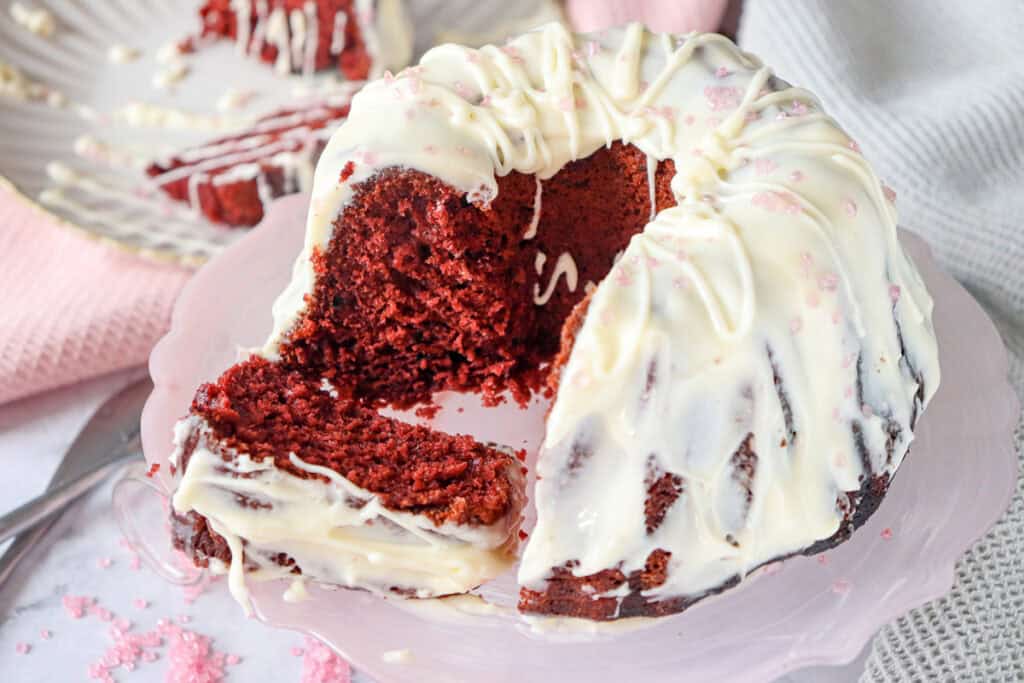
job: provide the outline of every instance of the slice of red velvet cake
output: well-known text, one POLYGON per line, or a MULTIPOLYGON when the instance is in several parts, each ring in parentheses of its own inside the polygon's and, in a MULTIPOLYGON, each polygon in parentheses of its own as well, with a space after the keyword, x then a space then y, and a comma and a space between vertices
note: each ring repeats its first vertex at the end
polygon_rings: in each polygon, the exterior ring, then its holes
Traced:
POLYGON ((348 80, 358 81, 378 76, 388 69, 399 69, 406 65, 411 56, 412 43, 411 32, 401 0, 207 0, 199 10, 202 23, 201 35, 228 38, 236 42, 239 51, 273 65, 282 74, 292 73, 309 75, 317 71, 332 70, 348 80))
POLYGON ((415 67, 365 86, 318 163, 304 246, 290 284, 274 306, 275 328, 264 348, 201 389, 175 436, 177 543, 199 562, 227 563, 236 595, 244 594, 244 579, 299 575, 313 581, 426 596, 466 590, 492 577, 509 562, 521 511, 522 484, 513 458, 473 440, 398 423, 376 412, 383 407, 412 407, 442 390, 477 391, 488 404, 545 390, 553 396, 532 493, 538 516, 519 563, 522 611, 602 620, 674 613, 733 585, 763 563, 841 543, 877 508, 911 444, 914 426, 940 380, 930 298, 897 239, 894 207, 864 157, 810 94, 784 83, 721 35, 652 35, 639 26, 580 37, 550 24, 497 48, 436 47, 415 67))
POLYGON ((179 152, 150 164, 145 172, 161 190, 174 200, 185 202, 212 222, 233 226, 254 226, 262 219, 268 203, 279 196, 310 190, 316 163, 330 137, 348 113, 352 92, 344 92, 330 97, 275 112, 258 120, 250 129, 179 152))

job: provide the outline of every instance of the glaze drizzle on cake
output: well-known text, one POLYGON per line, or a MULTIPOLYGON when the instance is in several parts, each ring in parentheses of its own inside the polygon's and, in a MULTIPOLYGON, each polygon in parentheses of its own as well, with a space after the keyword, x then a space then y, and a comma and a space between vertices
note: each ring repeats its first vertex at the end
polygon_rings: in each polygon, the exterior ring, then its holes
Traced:
POLYGON ((636 25, 598 35, 574 36, 552 24, 497 47, 442 46, 429 51, 418 66, 369 84, 355 98, 348 120, 331 139, 317 168, 305 244, 291 283, 274 306, 275 330, 260 354, 271 363, 330 372, 332 385, 372 403, 414 403, 441 389, 475 389, 492 399, 503 387, 528 396, 545 366, 555 395, 538 464, 537 519, 519 568, 523 611, 603 619, 672 613, 734 584, 761 563, 841 543, 876 507, 908 449, 916 420, 939 383, 930 298, 897 241, 895 210, 864 157, 809 92, 793 88, 719 35, 657 36, 636 25), (457 334, 435 309, 454 304, 453 320, 466 315, 465 288, 480 287, 473 300, 495 312, 457 334), (381 278, 383 309, 360 293, 370 278, 381 278), (624 200, 590 211, 621 190, 624 200), (357 335, 363 327, 377 329, 378 338, 357 335), (551 335, 564 323, 561 348, 551 335), (416 308, 421 297, 432 296, 431 307, 416 308), (618 230, 604 222, 617 210, 618 230))

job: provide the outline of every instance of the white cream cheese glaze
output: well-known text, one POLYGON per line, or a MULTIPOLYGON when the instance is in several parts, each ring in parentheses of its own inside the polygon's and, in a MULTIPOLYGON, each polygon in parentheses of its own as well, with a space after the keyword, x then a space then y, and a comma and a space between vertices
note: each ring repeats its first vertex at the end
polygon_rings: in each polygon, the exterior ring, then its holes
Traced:
MULTIPOLYGON (((193 415, 175 425, 175 451, 170 461, 180 475, 171 503, 179 514, 193 511, 205 517, 211 529, 225 540, 232 553, 227 572, 230 592, 248 612, 249 594, 246 582, 296 577, 276 560, 282 553, 295 561, 306 580, 386 592, 395 587, 421 598, 464 593, 505 571, 514 563, 514 530, 518 525, 517 517, 488 527, 446 524, 439 526, 423 515, 387 509, 376 496, 329 469, 305 463, 294 453, 289 456, 292 465, 314 476, 300 478, 276 467, 272 459, 258 461, 218 445, 203 419, 193 415), (186 441, 196 440, 183 472, 181 467, 186 441)), ((510 465, 510 480, 521 481, 519 470, 510 465)))
MULTIPOLYGON (((237 17, 238 32, 235 39, 238 51, 242 54, 259 53, 266 44, 278 49, 274 67, 281 74, 299 73, 309 77, 315 72, 315 61, 320 45, 317 3, 313 0, 307 0, 302 7, 289 10, 282 6, 271 7, 268 0, 232 0, 230 7, 237 17)), ((376 78, 386 70, 404 67, 411 59, 413 42, 412 29, 402 0, 354 0, 353 11, 371 62, 369 77, 376 78)), ((340 10, 330 21, 330 54, 337 55, 344 49, 344 32, 349 16, 340 10)))
POLYGON ((667 581, 645 597, 652 599, 699 595, 773 558, 799 551, 835 533, 844 518, 836 499, 859 489, 866 476, 893 475, 912 440, 912 424, 939 384, 939 371, 929 295, 897 241, 895 208, 856 145, 823 111, 813 95, 776 79, 760 62, 717 34, 655 35, 637 25, 601 34, 575 37, 554 23, 499 46, 473 50, 448 44, 429 51, 418 66, 369 84, 355 97, 349 118, 333 136, 317 167, 304 249, 295 264, 293 280, 274 306, 275 329, 260 353, 273 360, 315 285, 310 255, 329 244, 333 222, 352 198, 352 188, 387 167, 412 168, 434 175, 483 203, 497 196, 497 177, 516 170, 546 181, 567 164, 617 140, 635 145, 653 160, 673 160, 676 174, 670 185, 678 206, 661 211, 630 244, 594 292, 551 411, 538 464, 537 521, 519 568, 522 585, 543 591, 552 569, 571 562, 578 577, 610 568, 634 572, 656 548, 671 552, 667 581), (657 526, 649 531, 644 506, 651 480, 668 473, 678 478, 680 493, 657 526), (757 454, 753 476, 740 474, 734 456, 744 443, 757 454), (355 173, 343 184, 337 177, 350 161, 355 173))

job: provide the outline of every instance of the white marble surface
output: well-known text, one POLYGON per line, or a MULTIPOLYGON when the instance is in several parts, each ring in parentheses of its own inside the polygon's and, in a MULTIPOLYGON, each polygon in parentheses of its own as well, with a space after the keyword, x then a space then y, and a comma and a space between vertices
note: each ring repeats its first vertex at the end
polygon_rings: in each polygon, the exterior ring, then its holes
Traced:
MULTIPOLYGON (((88 665, 99 659, 110 645, 109 624, 92 615, 76 620, 69 617, 62 604, 64 594, 94 596, 102 606, 131 621, 135 632, 152 630, 158 619, 188 617, 186 628, 210 637, 215 650, 240 656, 240 664, 228 667, 227 681, 300 681, 303 660, 291 650, 303 647, 303 635, 277 630, 244 618, 222 583, 215 583, 189 605, 181 588, 168 585, 144 567, 133 569, 130 554, 120 543, 121 535, 111 511, 109 484, 73 507, 0 590, 0 680, 26 682, 89 680, 88 665), (18 643, 28 643, 32 648, 26 655, 17 652, 18 643), (53 633, 49 641, 39 636, 43 628, 53 633), (134 604, 139 597, 148 603, 142 610, 134 604)), ((133 373, 122 373, 0 407, 0 460, 6 467, 0 482, 0 511, 6 511, 42 491, 70 442, 101 402, 129 380, 133 373)), ((780 683, 845 683, 856 680, 862 668, 864 653, 848 667, 808 669, 784 678, 780 683)), ((116 681, 163 681, 169 664, 163 656, 153 663, 142 662, 134 671, 117 670, 116 681)), ((372 683, 357 673, 354 679, 360 683, 372 683)))

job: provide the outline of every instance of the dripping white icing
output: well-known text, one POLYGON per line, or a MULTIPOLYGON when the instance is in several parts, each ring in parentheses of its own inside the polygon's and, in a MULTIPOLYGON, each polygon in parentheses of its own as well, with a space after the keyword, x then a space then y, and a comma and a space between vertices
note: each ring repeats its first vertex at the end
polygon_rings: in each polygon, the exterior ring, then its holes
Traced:
MULTIPOLYGON (((385 593, 395 586, 410 589, 418 598, 464 592, 506 570, 514 562, 509 550, 511 526, 498 524, 488 527, 436 525, 423 515, 388 510, 373 493, 356 486, 330 469, 304 463, 297 454, 290 454, 291 465, 320 477, 303 479, 278 469, 271 459, 256 462, 244 454, 228 453, 232 458, 225 460, 210 439, 209 429, 201 418, 193 416, 180 422, 175 431, 175 452, 170 461, 178 468, 188 439, 198 439, 183 474, 179 470, 173 508, 181 514, 193 511, 205 517, 214 531, 225 539, 232 553, 228 574, 231 593, 248 610, 249 596, 246 582, 293 577, 289 568, 278 565, 273 559, 281 552, 294 559, 307 579, 343 586, 368 588, 385 593), (239 505, 239 495, 250 501, 248 506, 239 505), (255 568, 246 571, 244 563, 255 568)), ((518 470, 510 467, 509 476, 518 480, 518 470)))
MULTIPOLYGON (((929 295, 897 242, 895 216, 872 170, 811 94, 773 78, 770 70, 719 35, 657 36, 638 26, 578 38, 552 24, 496 47, 472 50, 448 44, 427 52, 419 67, 368 85, 356 96, 349 119, 333 136, 317 168, 304 248, 290 284, 274 306, 275 329, 261 353, 273 359, 315 283, 311 254, 329 243, 334 220, 352 199, 352 188, 388 166, 412 168, 435 176, 471 196, 497 197, 497 177, 515 171, 549 179, 568 163, 621 139, 650 157, 649 178, 658 161, 672 159, 676 173, 669 186, 678 205, 660 212, 632 239, 608 276, 595 287, 548 418, 535 494, 539 518, 520 565, 520 583, 542 591, 553 568, 571 562, 577 576, 617 567, 627 574, 640 569, 656 548, 671 552, 667 582, 645 594, 649 599, 697 595, 778 556, 798 551, 835 533, 842 519, 835 500, 858 487, 865 468, 858 447, 875 475, 895 473, 912 439, 911 418, 931 398, 940 380, 929 295), (649 532, 644 508, 650 480, 667 474, 679 477, 679 496, 649 532), (745 442, 758 454, 753 476, 745 478, 734 457, 745 442), (760 175, 750 159, 768 159, 779 171, 760 175), (357 164, 347 183, 336 182, 348 162, 357 164), (923 400, 914 398, 923 380, 923 400)), ((574 290, 572 259, 564 253, 539 301, 547 301, 562 274, 574 290)), ((534 264, 542 274, 546 255, 538 253, 534 264)))
POLYGON ((536 236, 542 213, 542 203, 543 185, 540 179, 536 177, 536 189, 535 193, 533 214, 529 226, 521 239, 528 240, 532 239, 536 236))
POLYGON ((578 271, 573 257, 567 252, 563 252, 558 258, 550 280, 545 290, 541 294, 539 283, 534 285, 534 304, 539 305, 545 305, 553 295, 560 279, 564 274, 567 288, 571 293, 576 291, 578 280, 578 271))

